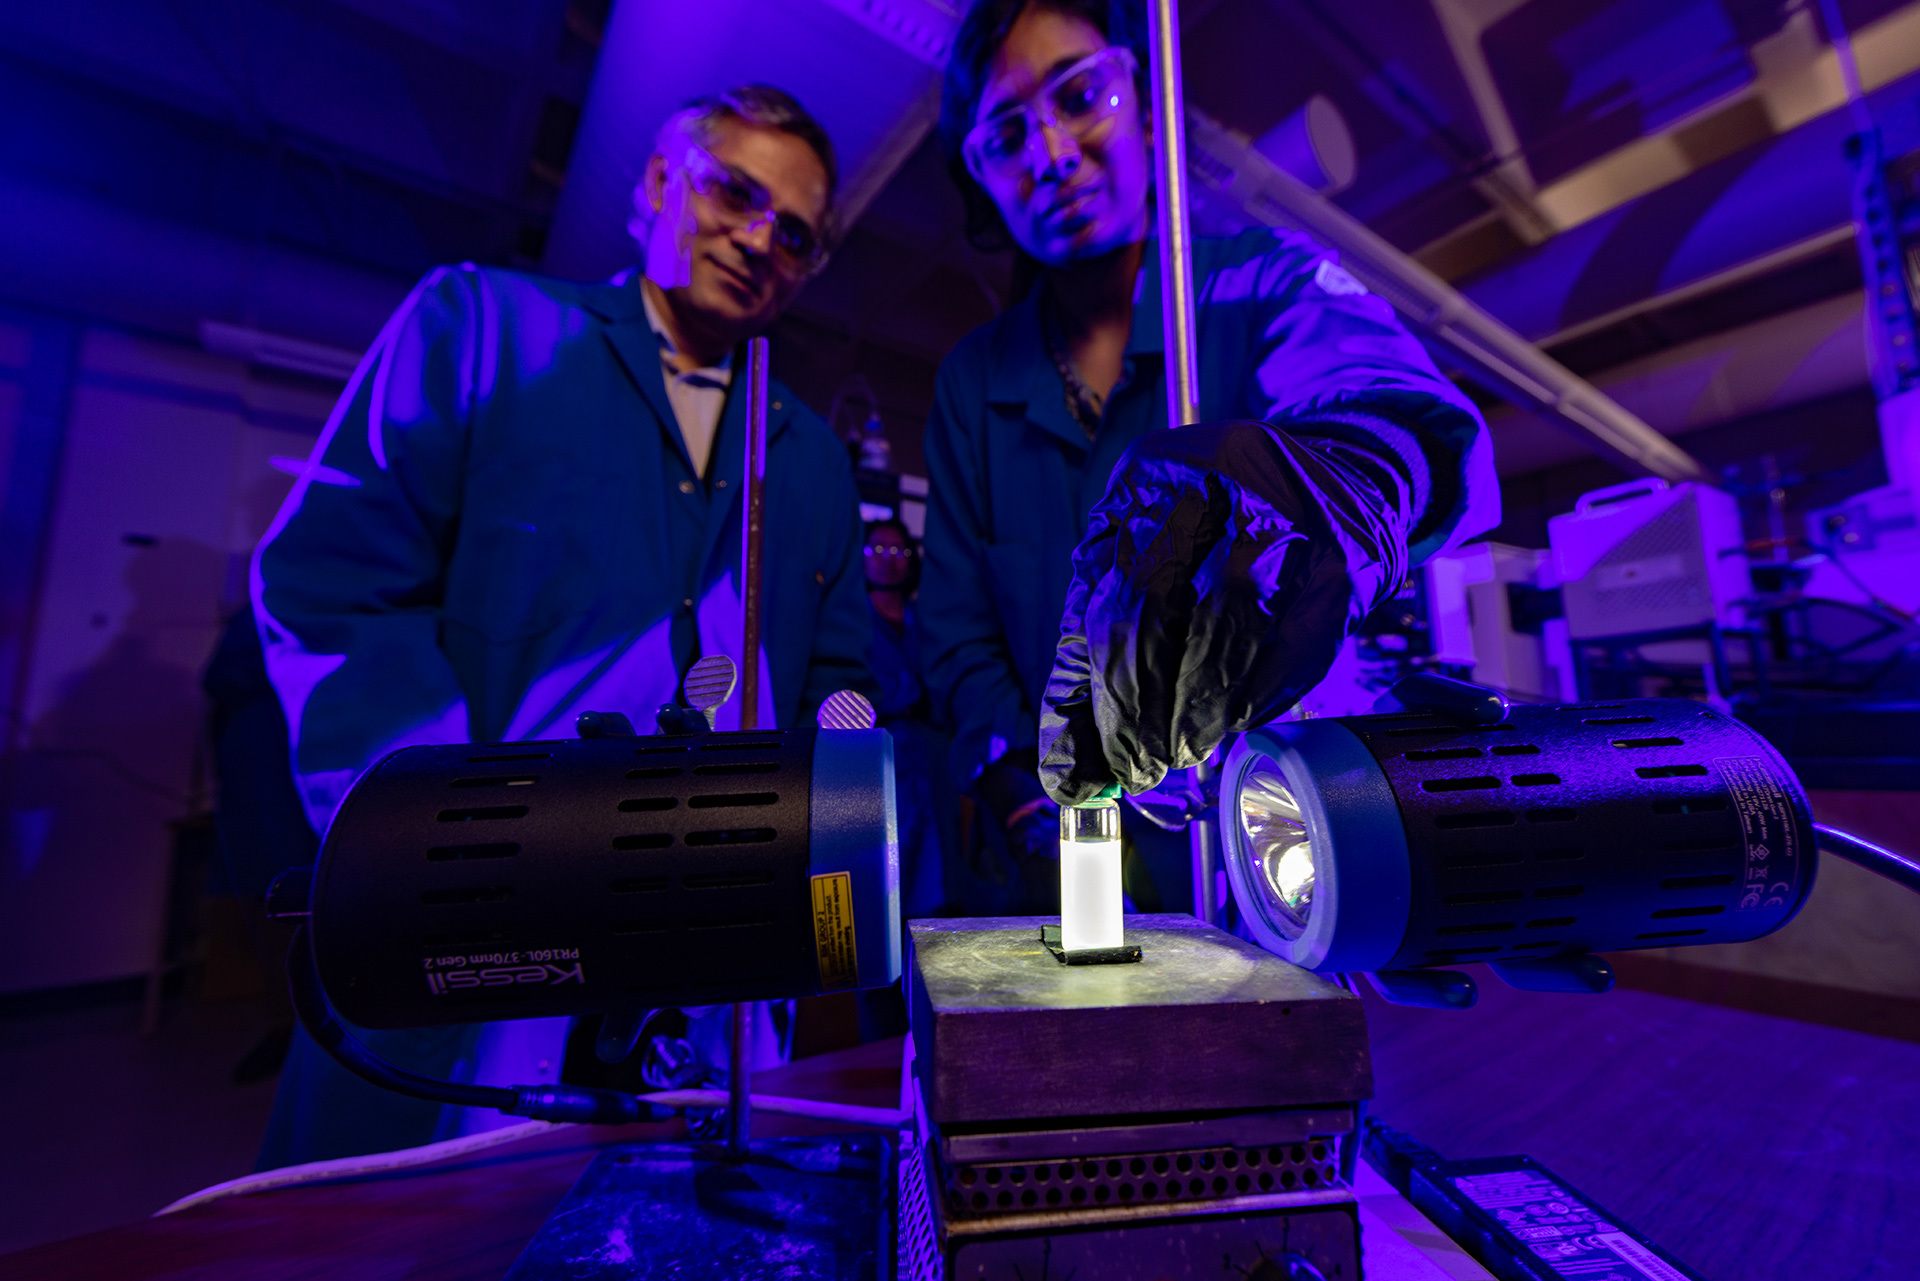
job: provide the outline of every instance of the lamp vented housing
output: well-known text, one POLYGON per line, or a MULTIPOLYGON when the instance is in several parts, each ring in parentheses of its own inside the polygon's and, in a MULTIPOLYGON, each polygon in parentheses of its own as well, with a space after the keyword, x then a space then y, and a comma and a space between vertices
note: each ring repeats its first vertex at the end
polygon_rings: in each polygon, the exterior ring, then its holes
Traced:
POLYGON ((894 982, 901 968, 892 747, 886 732, 806 728, 792 730, 418 747, 388 755, 356 783, 327 832, 313 881, 310 927, 315 958, 326 989, 345 1018, 366 1027, 398 1027, 793 996, 894 982))
POLYGON ((1651 699, 1561 706, 1516 706, 1499 724, 1469 725, 1431 712, 1394 713, 1276 723, 1247 734, 1227 762, 1222 815, 1230 879, 1247 924, 1261 945, 1308 968, 1334 971, 1397 969, 1758 938, 1790 921, 1810 892, 1815 865, 1814 831, 1805 792, 1777 752, 1753 730, 1711 708, 1684 700, 1651 699))

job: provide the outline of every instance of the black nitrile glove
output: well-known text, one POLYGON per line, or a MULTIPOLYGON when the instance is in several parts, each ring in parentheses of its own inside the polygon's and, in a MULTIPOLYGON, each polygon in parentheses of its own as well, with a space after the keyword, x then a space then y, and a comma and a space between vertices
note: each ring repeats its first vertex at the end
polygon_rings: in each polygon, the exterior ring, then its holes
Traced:
POLYGON ((1275 719, 1325 675, 1347 634, 1405 575, 1411 482, 1391 452, 1365 447, 1365 423, 1309 424, 1289 430, 1254 422, 1231 422, 1148 434, 1125 451, 1075 553, 1056 657, 1041 708, 1039 774, 1047 792, 1062 804, 1081 803, 1114 782, 1130 794, 1153 788, 1168 771, 1198 765, 1226 736, 1275 719))
POLYGON ((1041 788, 1036 768, 1037 757, 1033 749, 1010 751, 982 770, 976 790, 982 805, 1004 831, 1007 845, 1016 862, 1058 859, 1059 837, 1059 808, 1041 788))

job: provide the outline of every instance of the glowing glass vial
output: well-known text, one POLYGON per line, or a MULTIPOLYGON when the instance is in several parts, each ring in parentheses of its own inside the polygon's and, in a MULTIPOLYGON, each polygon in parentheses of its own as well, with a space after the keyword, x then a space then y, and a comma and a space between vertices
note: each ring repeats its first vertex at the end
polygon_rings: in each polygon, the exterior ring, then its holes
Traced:
POLYGON ((1114 799, 1102 797, 1078 806, 1063 806, 1060 812, 1061 948, 1065 951, 1121 948, 1124 944, 1119 806, 1114 799))

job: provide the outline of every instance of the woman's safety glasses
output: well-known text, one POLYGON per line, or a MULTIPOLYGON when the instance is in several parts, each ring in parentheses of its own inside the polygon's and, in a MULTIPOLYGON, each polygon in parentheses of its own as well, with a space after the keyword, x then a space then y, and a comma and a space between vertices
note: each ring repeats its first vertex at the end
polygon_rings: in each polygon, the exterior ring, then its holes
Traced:
POLYGON ((1111 45, 1061 70, 1027 97, 1010 102, 976 124, 963 141, 963 156, 970 173, 980 182, 1012 172, 1029 163, 1032 148, 1042 140, 1042 129, 1062 130, 1077 141, 1135 101, 1134 76, 1138 65, 1130 50, 1111 45))
POLYGON ((775 209, 772 195, 762 184, 738 169, 723 162, 698 145, 687 146, 686 169, 693 188, 734 225, 751 228, 763 219, 770 219, 772 252, 783 270, 797 278, 811 276, 824 264, 827 250, 819 234, 803 217, 775 209))

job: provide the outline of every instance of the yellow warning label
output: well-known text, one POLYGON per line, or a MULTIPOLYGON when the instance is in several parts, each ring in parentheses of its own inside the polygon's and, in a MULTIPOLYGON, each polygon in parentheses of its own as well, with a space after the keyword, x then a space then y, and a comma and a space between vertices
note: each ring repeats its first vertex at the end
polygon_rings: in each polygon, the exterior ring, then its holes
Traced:
POLYGON ((850 873, 838 872, 812 876, 811 883, 815 938, 822 989, 831 990, 858 986, 858 970, 850 873))

